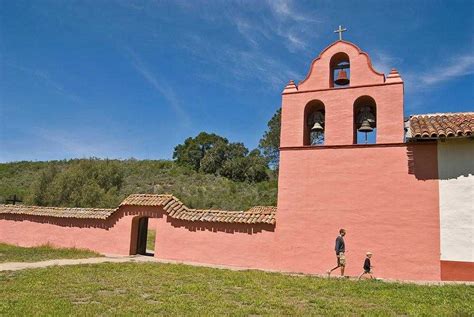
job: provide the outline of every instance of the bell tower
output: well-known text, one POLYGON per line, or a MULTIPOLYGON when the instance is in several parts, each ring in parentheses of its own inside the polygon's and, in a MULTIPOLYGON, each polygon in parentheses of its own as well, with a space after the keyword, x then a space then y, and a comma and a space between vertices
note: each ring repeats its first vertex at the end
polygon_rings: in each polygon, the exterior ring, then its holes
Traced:
POLYGON ((403 80, 394 68, 387 77, 374 69, 369 56, 354 44, 342 39, 342 34, 345 30, 341 26, 335 32, 339 33, 339 40, 333 43, 323 50, 317 58, 313 60, 306 78, 297 84, 293 81, 289 82, 282 92, 282 114, 281 147, 332 146, 341 145, 402 143, 404 139, 403 114, 403 80))
MULTIPOLYGON (((342 227, 348 232, 347 241, 351 251, 346 255, 349 263, 362 262, 368 249, 376 254, 381 274, 396 278, 399 273, 392 270, 396 261, 399 266, 405 263, 417 263, 416 267, 428 268, 409 272, 416 280, 422 276, 433 279, 439 279, 439 256, 440 252, 439 227, 439 199, 437 177, 437 143, 412 144, 404 142, 403 96, 404 82, 394 68, 387 76, 375 70, 368 55, 354 44, 342 39, 344 29, 340 26, 338 40, 328 46, 312 61, 306 78, 298 83, 290 81, 282 93, 282 107, 277 211, 275 228, 277 248, 275 256, 280 268, 300 272, 324 272, 331 267, 334 260, 334 238, 342 227), (428 175, 418 179, 420 171, 413 173, 413 165, 428 175), (412 240, 421 238, 422 243, 414 247, 412 240), (379 236, 384 236, 383 242, 378 240, 379 236), (420 232, 420 224, 424 230, 420 232)), ((358 265, 346 266, 346 275, 358 274, 358 265)))

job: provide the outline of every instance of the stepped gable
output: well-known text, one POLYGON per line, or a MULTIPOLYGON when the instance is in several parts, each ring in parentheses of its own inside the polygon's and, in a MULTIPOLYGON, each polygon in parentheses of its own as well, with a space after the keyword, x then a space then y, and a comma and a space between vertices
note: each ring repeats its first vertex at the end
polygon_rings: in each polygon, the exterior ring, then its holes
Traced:
POLYGON ((113 209, 83 208, 49 207, 14 205, 0 205, 0 214, 15 214, 64 218, 93 219, 106 219, 123 206, 151 206, 162 207, 170 218, 188 221, 215 222, 233 223, 256 224, 260 223, 269 224, 275 224, 276 212, 277 208, 270 206, 259 206, 253 207, 247 211, 232 211, 214 210, 192 209, 187 207, 178 199, 172 195, 167 194, 163 195, 147 194, 134 194, 129 196, 120 204, 119 208, 113 209))
POLYGON ((407 139, 432 139, 445 138, 468 137, 472 137, 474 133, 474 112, 468 112, 464 113, 448 113, 426 114, 414 115, 409 118, 407 139))

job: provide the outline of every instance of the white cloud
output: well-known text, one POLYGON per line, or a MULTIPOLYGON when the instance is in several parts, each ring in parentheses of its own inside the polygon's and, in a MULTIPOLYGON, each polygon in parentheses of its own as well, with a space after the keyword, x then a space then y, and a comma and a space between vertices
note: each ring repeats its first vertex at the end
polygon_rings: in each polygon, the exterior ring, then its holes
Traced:
POLYGON ((397 57, 395 57, 385 52, 379 50, 375 50, 371 55, 371 60, 374 67, 376 71, 386 74, 390 73, 391 69, 393 68, 397 68, 402 61, 402 59, 397 57))
POLYGON ((49 88, 56 93, 61 95, 65 97, 74 103, 80 105, 84 105, 85 103, 83 99, 74 93, 64 88, 62 84, 55 80, 51 78, 51 77, 46 71, 39 69, 26 67, 8 62, 6 62, 5 65, 21 71, 26 74, 27 74, 37 79, 44 86, 49 88))
MULTIPOLYGON (((314 12, 298 10, 293 1, 285 0, 273 1, 269 0, 253 7, 252 14, 247 11, 244 3, 226 3, 211 10, 219 10, 219 15, 224 19, 216 21, 214 15, 210 14, 208 6, 202 6, 192 9, 199 12, 199 17, 209 22, 207 17, 213 16, 213 22, 217 25, 221 24, 233 26, 245 42, 215 42, 210 38, 204 38, 195 32, 190 32, 187 36, 187 40, 180 43, 181 47, 185 48, 197 57, 199 61, 223 70, 233 75, 227 82, 235 81, 235 78, 243 80, 254 80, 265 84, 277 89, 282 89, 289 79, 298 79, 300 76, 290 69, 287 61, 281 59, 281 51, 276 52, 274 48, 305 55, 308 53, 308 49, 318 36, 316 30, 317 24, 321 22, 319 15, 314 12)), ((207 67, 209 74, 199 74, 199 76, 208 80, 217 77, 212 68, 207 67)), ((220 85, 223 79, 219 79, 220 85)))
POLYGON ((272 11, 274 15, 281 19, 285 19, 290 20, 301 22, 308 22, 312 23, 317 22, 322 22, 313 14, 309 14, 303 11, 299 11, 294 8, 294 2, 289 0, 267 0, 267 4, 272 11))
POLYGON ((419 77, 423 84, 430 86, 456 78, 467 75, 474 74, 474 55, 468 54, 466 55, 462 55, 445 62, 444 64, 440 64, 423 73, 419 77))
POLYGON ((173 109, 178 116, 180 120, 180 124, 189 125, 190 121, 187 113, 183 109, 180 101, 175 91, 166 81, 161 79, 154 73, 148 69, 140 57, 131 49, 127 49, 128 54, 131 59, 132 65, 137 72, 160 94, 161 94, 168 103, 173 109))
POLYGON ((417 112, 422 110, 426 105, 430 97, 430 92, 445 83, 463 76, 474 74, 474 55, 470 54, 462 54, 455 57, 444 60, 441 60, 436 64, 423 70, 419 70, 407 71, 401 74, 405 84, 405 91, 411 100, 407 107, 410 112, 417 112))
POLYGON ((318 36, 316 26, 323 21, 316 12, 311 12, 301 11, 296 8, 294 2, 289 0, 269 0, 266 2, 274 19, 269 23, 264 26, 268 28, 278 36, 278 40, 283 42, 284 44, 290 52, 294 52, 306 50, 311 42, 318 36))
POLYGON ((285 62, 271 56, 258 47, 253 47, 249 49, 244 49, 227 44, 222 44, 219 50, 215 50, 215 45, 201 38, 197 35, 193 33, 188 39, 183 47, 187 49, 201 62, 212 63, 212 67, 206 67, 207 72, 199 75, 207 80, 213 80, 227 86, 238 87, 228 83, 240 80, 255 81, 255 89, 260 89, 264 83, 263 89, 268 89, 268 85, 275 89, 282 89, 289 79, 295 79, 299 77, 285 62), (225 79, 222 78, 222 72, 228 73, 225 79))
POLYGON ((445 82, 467 75, 474 74, 474 55, 470 54, 464 54, 449 59, 440 61, 432 67, 430 67, 425 70, 409 71, 402 74, 407 89, 407 93, 412 94, 418 94, 424 91, 427 91, 445 82))
POLYGON ((105 139, 103 132, 94 133, 89 128, 87 132, 81 131, 67 131, 63 129, 39 128, 33 128, 32 133, 34 137, 38 137, 44 141, 42 148, 49 148, 48 152, 53 152, 60 153, 64 157, 105 157, 112 156, 125 150, 123 140, 109 139, 105 139))
POLYGON ((294 52, 303 50, 307 48, 309 43, 317 37, 317 32, 315 32, 315 25, 322 22, 320 15, 315 12, 310 12, 297 9, 295 1, 285 0, 269 0, 264 2, 256 2, 252 7, 252 11, 249 11, 248 3, 244 2, 228 2, 196 3, 188 1, 184 3, 179 2, 175 3, 182 9, 188 12, 199 16, 199 18, 215 25, 222 24, 227 24, 230 22, 248 43, 253 47, 259 47, 262 41, 279 42, 286 47, 290 52, 294 52))

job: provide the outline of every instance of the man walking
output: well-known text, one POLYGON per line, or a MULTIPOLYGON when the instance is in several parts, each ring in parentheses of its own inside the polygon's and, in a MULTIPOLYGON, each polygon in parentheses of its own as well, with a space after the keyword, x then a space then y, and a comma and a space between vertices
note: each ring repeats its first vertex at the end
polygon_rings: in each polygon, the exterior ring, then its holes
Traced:
POLYGON ((341 275, 343 278, 346 264, 345 253, 345 246, 344 237, 346 234, 346 230, 344 229, 340 229, 339 232, 339 236, 336 238, 335 249, 337 260, 337 266, 327 271, 328 277, 330 277, 331 272, 339 268, 341 269, 341 275))

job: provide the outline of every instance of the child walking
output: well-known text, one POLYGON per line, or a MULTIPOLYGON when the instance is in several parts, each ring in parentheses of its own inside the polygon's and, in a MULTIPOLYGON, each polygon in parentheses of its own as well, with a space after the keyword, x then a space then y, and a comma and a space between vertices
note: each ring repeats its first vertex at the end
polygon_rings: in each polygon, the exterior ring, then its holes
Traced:
POLYGON ((360 280, 362 276, 368 274, 372 280, 374 278, 372 274, 373 274, 372 271, 373 266, 371 264, 371 260, 372 254, 371 252, 367 252, 366 255, 366 260, 365 258, 363 269, 365 270, 359 275, 358 279, 360 280))

